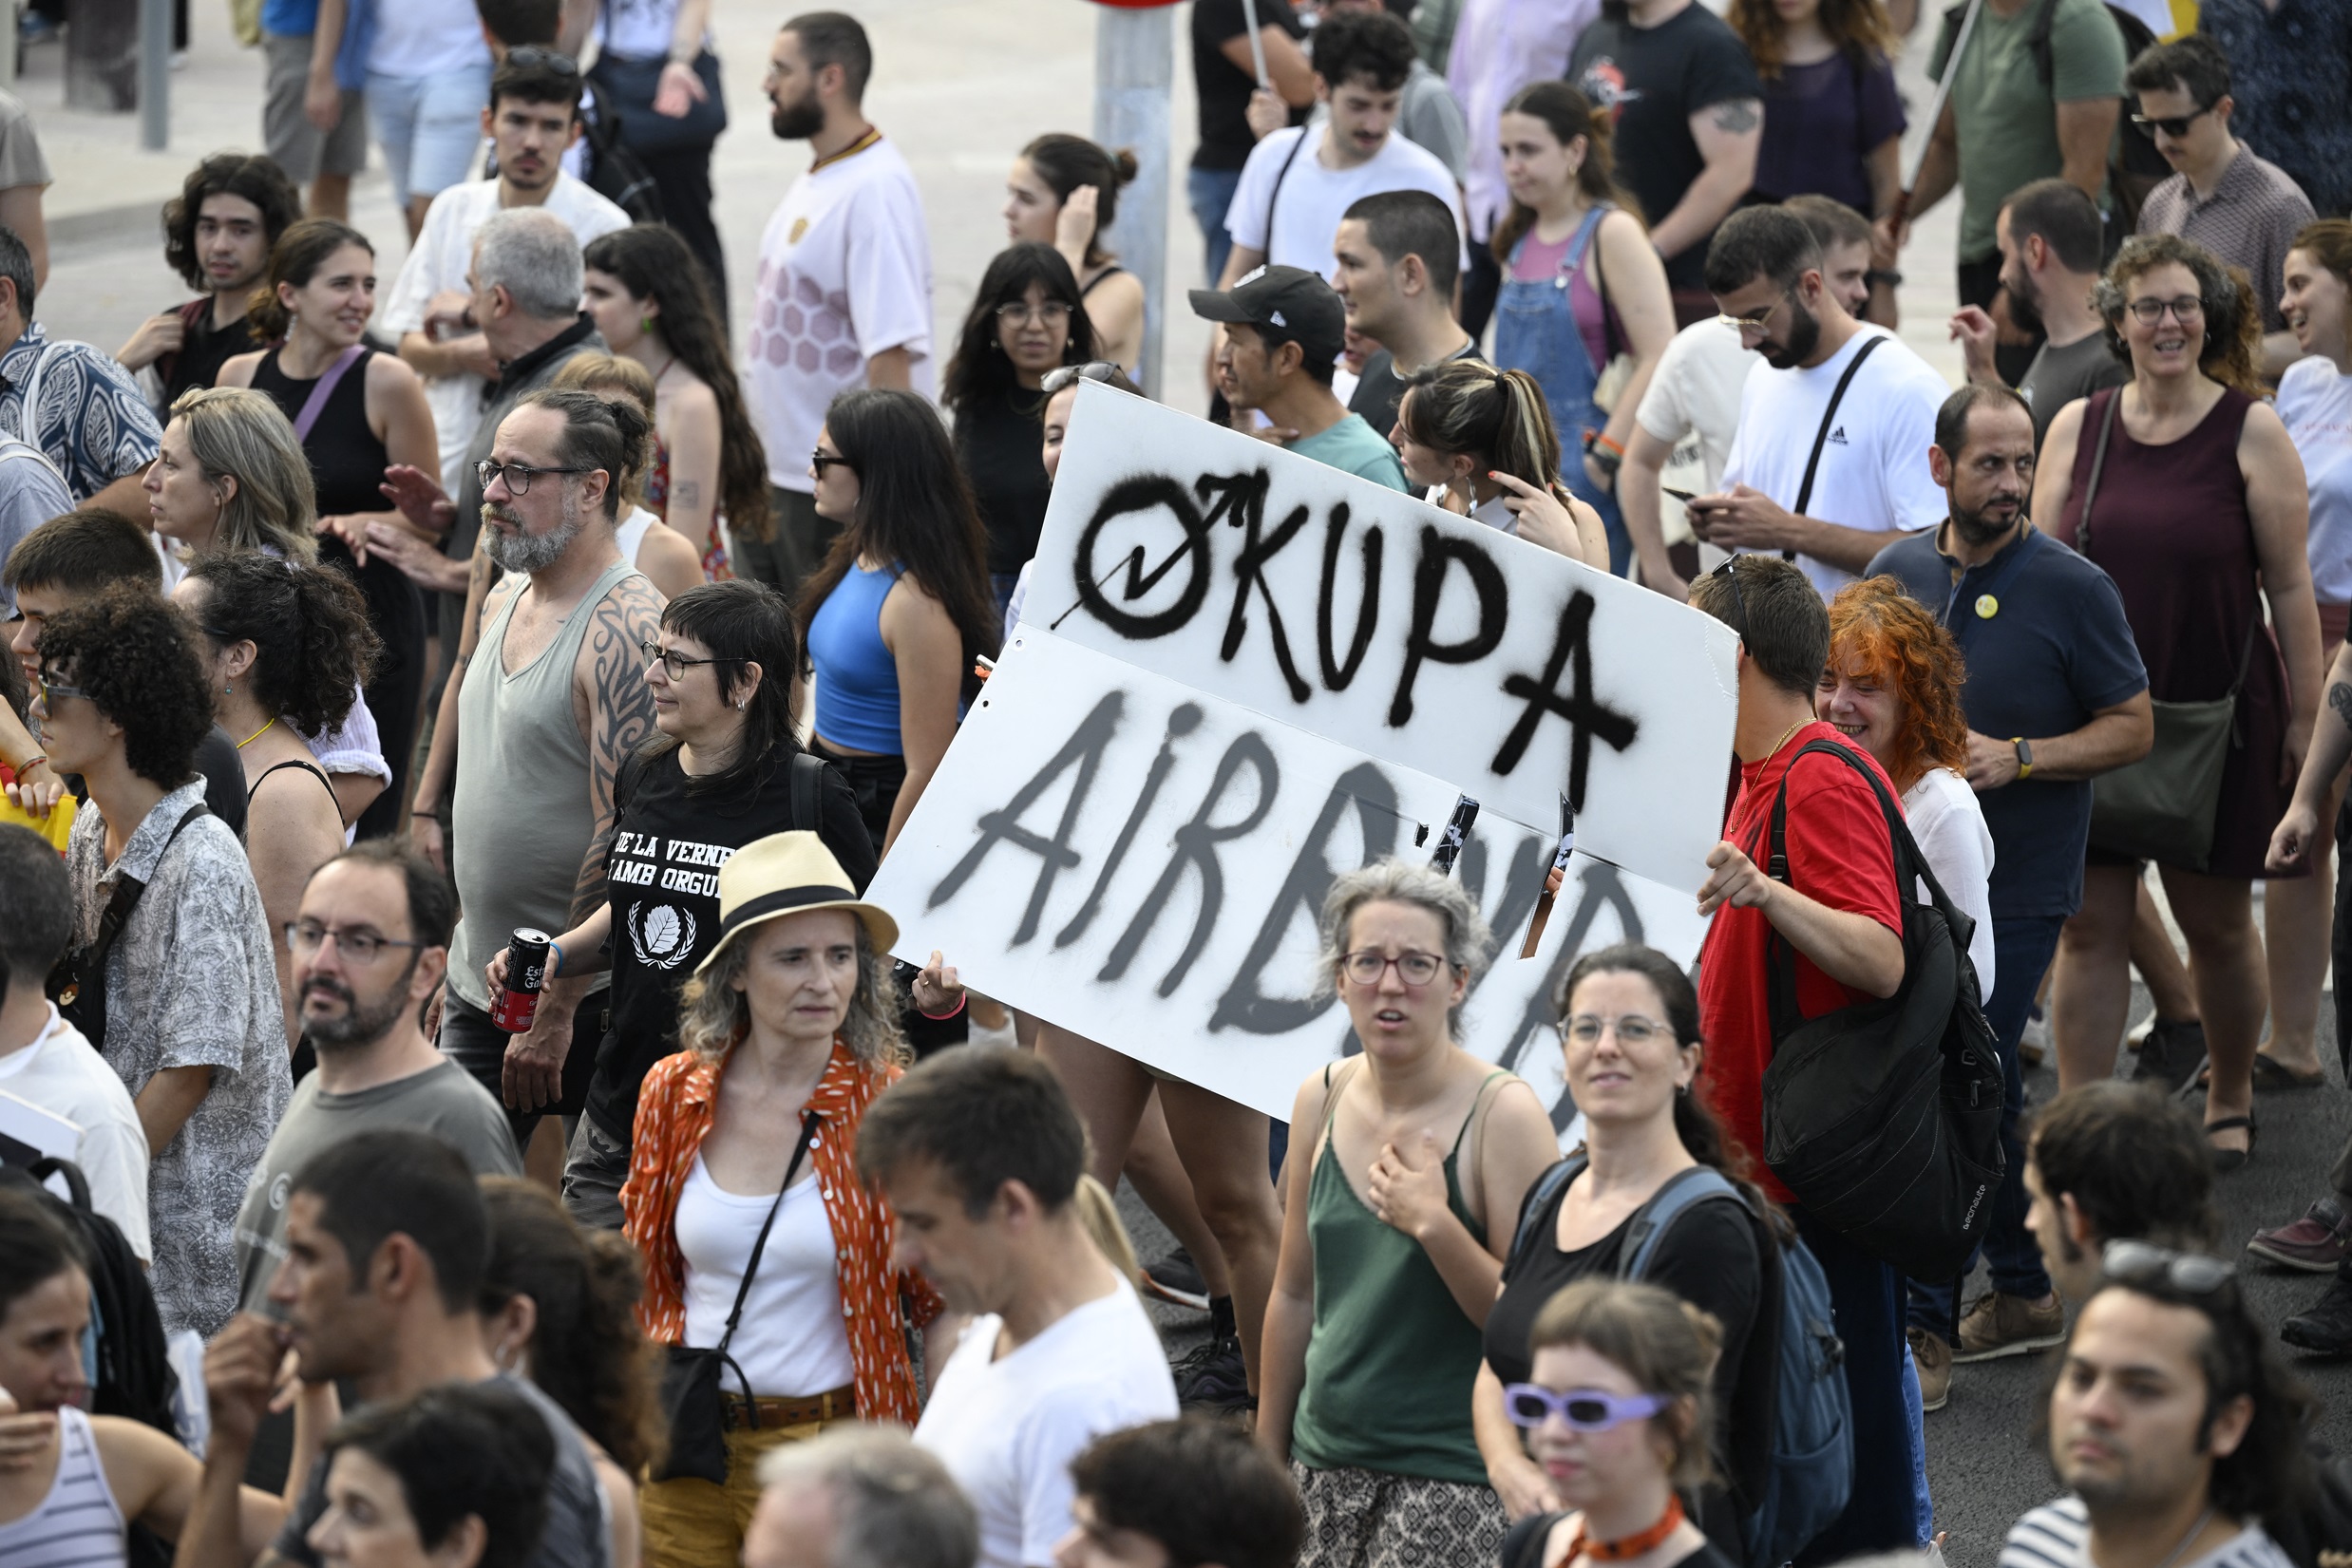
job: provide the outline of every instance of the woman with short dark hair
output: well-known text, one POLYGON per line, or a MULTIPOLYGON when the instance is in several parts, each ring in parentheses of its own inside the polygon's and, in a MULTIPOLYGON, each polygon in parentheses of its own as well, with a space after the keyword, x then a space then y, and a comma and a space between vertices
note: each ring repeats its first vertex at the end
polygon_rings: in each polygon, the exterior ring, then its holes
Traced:
POLYGON ((375 1404, 344 1420, 326 1439, 325 1511, 303 1535, 304 1543, 325 1562, 338 1568, 518 1568, 531 1560, 543 1528, 557 1449, 545 1417, 510 1388, 494 1383, 436 1385, 398 1404, 375 1404))

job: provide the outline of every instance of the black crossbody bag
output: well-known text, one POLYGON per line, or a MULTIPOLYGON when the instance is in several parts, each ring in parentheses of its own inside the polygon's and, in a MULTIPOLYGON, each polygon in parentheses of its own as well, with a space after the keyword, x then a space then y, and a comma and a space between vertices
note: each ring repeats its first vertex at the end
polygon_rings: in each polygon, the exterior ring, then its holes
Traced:
MULTIPOLYGON (((1871 336, 1862 345, 1834 386, 1815 436, 1792 513, 1806 517, 1826 443, 1834 426, 1834 420, 1843 399, 1865 361, 1890 334, 1871 336)), ((1797 558, 1797 551, 1783 550, 1782 558, 1792 561, 1797 558)))
POLYGON ((802 1131, 775 1200, 754 1243, 720 1342, 713 1348, 668 1347, 658 1399, 669 1429, 668 1454, 652 1479, 661 1481, 696 1477, 724 1486, 730 1466, 725 1439, 729 1401, 739 1401, 745 1426, 757 1428, 757 1407, 743 1370, 728 1352, 743 1313, 748 1294, 775 1219, 812 1142, 820 1119, 812 1109, 803 1113, 802 1131), (724 1388, 723 1374, 730 1369, 743 1391, 732 1395, 724 1388))
MULTIPOLYGON (((119 876, 92 942, 70 949, 52 968, 45 989, 66 1021, 81 1032, 93 1048, 104 1054, 106 1022, 105 961, 123 928, 146 890, 146 882, 127 876, 119 876)), ((200 799, 189 807, 173 828, 157 859, 158 867, 180 833, 193 822, 211 813, 200 799)))

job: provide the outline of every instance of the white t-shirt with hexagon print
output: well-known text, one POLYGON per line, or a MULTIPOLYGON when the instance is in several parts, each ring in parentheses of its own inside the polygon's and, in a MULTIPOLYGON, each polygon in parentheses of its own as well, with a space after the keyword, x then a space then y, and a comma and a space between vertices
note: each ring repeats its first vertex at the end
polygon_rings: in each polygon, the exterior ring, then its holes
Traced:
POLYGON ((886 140, 796 179, 765 229, 746 365, 773 484, 806 494, 812 489, 806 464, 833 396, 864 384, 866 360, 901 346, 911 354, 913 389, 933 397, 931 269, 926 222, 915 176, 894 144, 886 140))

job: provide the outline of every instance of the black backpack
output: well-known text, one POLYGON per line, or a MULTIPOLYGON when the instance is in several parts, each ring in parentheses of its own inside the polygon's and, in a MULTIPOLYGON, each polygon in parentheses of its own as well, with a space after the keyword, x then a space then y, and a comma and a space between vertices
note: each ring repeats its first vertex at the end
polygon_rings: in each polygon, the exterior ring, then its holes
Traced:
POLYGON ((621 141, 617 119, 607 119, 599 106, 583 113, 584 134, 589 146, 587 184, 621 209, 634 224, 659 224, 666 221, 658 186, 638 157, 621 141))
MULTIPOLYGON (((1913 1279, 1957 1278, 1989 1224, 1992 1199, 2005 1169, 2000 1135, 2004 1079, 1966 953, 1975 922, 1948 900, 1909 832, 1899 804, 1874 768, 1841 743, 1819 737, 1799 748, 1790 766, 1811 753, 1829 754, 1862 774, 1879 799, 1891 841, 1894 872, 1904 907, 1904 977, 1896 993, 1807 1019, 1799 1013, 1792 951, 1775 935, 1771 938, 1769 990, 1773 1055, 1761 1077, 1764 1162, 1813 1217, 1913 1279), (1914 893, 1923 880, 1930 897, 1923 903, 1914 893)), ((1769 876, 1787 883, 1785 771, 1771 814, 1769 876)))
POLYGON ((96 1374, 90 1387, 90 1413, 126 1417, 179 1438, 171 1408, 178 1380, 169 1361, 164 1332, 145 1271, 118 1225, 91 1208, 87 1181, 74 1162, 50 1156, 24 1167, 0 1165, 0 1181, 32 1194, 79 1238, 89 1262, 93 1327, 96 1331, 96 1374), (63 1177, 71 1194, 71 1201, 60 1200, 42 1184, 52 1173, 63 1177))

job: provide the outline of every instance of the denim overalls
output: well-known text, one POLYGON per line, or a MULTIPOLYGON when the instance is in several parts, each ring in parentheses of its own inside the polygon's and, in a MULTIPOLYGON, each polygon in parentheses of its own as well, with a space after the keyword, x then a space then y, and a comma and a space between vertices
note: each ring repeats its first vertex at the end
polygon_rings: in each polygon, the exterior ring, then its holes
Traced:
POLYGON ((1585 431, 1603 429, 1608 420, 1592 400, 1600 375, 1575 321, 1570 295, 1571 279, 1579 273, 1603 216, 1613 209, 1604 203, 1588 212, 1570 242, 1555 278, 1525 282, 1514 275, 1519 252, 1532 236, 1523 236, 1505 269, 1495 316, 1494 361, 1499 368, 1527 371, 1543 389, 1561 442, 1561 478, 1572 493, 1595 507, 1606 527, 1612 574, 1625 576, 1631 559, 1630 540, 1614 497, 1594 487, 1583 465, 1585 431))

